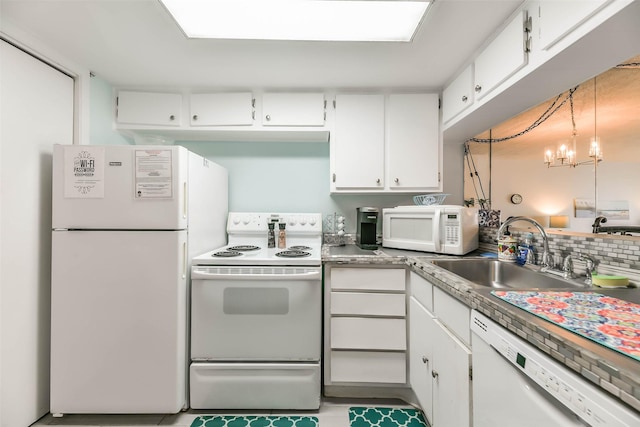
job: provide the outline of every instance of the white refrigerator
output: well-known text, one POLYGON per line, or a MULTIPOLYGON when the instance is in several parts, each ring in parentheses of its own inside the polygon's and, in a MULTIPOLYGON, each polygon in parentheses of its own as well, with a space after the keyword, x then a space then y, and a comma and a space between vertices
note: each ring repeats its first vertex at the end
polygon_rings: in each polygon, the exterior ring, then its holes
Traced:
POLYGON ((126 146, 58 145, 54 147, 53 172, 51 327, 51 382, 50 411, 54 414, 91 413, 176 413, 187 407, 189 279, 190 261, 193 256, 226 244, 226 220, 228 208, 228 175, 224 168, 178 146, 126 146))

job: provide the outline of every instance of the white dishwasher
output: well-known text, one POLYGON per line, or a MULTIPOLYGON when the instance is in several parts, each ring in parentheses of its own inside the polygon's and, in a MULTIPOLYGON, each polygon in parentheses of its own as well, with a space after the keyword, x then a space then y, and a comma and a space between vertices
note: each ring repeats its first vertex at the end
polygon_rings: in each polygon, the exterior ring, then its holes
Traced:
POLYGON ((474 309, 471 316, 473 379, 473 427, 516 426, 520 427, 561 426, 640 426, 640 414, 627 407, 540 351, 474 309))

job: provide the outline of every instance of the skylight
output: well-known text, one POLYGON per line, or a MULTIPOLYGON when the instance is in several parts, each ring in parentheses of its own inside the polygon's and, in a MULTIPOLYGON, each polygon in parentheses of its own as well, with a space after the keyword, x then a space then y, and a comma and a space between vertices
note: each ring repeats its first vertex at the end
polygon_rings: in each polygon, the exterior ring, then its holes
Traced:
POLYGON ((326 41, 384 41, 407 42, 411 41, 430 4, 430 1, 396 0, 386 1, 376 0, 188 0, 160 0, 184 32, 190 38, 326 41))

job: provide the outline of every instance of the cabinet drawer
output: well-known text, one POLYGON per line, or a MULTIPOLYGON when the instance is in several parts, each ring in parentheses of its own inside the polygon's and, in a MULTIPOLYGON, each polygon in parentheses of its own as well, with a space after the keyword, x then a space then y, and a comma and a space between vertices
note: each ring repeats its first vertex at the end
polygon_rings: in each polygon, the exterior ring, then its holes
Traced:
POLYGON ((331 348, 336 349, 367 349, 390 350, 406 350, 406 323, 404 319, 364 318, 340 317, 331 319, 331 348))
POLYGON ((330 378, 331 382, 351 382, 374 383, 389 383, 406 384, 406 356, 404 352, 397 353, 391 352, 362 352, 340 351, 331 351, 330 378))
POLYGON ((331 314, 338 315, 353 315, 376 316, 392 316, 405 317, 406 311, 405 294, 365 293, 340 292, 331 292, 331 314))
POLYGON ((343 268, 331 268, 331 289, 342 290, 362 290, 395 291, 405 291, 405 269, 391 269, 343 268))

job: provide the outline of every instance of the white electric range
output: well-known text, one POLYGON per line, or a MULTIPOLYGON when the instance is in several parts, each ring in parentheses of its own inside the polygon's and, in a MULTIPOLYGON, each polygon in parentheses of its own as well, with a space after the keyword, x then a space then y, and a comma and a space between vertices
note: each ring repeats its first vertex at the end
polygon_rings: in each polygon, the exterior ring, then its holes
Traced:
POLYGON ((318 409, 320 404, 322 299, 322 269, 321 264, 322 216, 318 213, 248 213, 230 212, 227 221, 228 245, 193 258, 192 265, 190 403, 192 409, 318 409), (286 247, 278 248, 279 226, 285 223, 286 247), (275 248, 269 248, 269 223, 274 223, 275 248))

